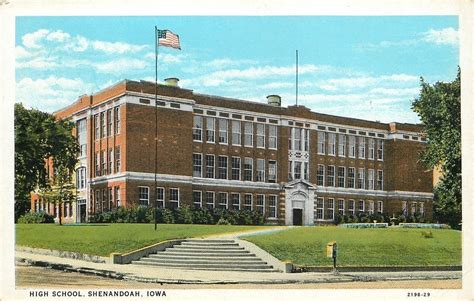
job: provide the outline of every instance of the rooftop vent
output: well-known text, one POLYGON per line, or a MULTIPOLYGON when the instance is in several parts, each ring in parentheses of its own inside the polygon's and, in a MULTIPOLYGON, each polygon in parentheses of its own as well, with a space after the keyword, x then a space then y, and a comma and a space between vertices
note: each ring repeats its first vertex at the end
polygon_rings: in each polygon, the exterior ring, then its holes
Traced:
POLYGON ((174 87, 178 87, 178 85, 179 79, 177 78, 171 77, 173 78, 168 78, 164 79, 164 80, 166 84, 166 85, 174 87))
POLYGON ((281 105, 281 97, 278 95, 268 95, 267 97, 267 101, 269 105, 280 107, 281 105))

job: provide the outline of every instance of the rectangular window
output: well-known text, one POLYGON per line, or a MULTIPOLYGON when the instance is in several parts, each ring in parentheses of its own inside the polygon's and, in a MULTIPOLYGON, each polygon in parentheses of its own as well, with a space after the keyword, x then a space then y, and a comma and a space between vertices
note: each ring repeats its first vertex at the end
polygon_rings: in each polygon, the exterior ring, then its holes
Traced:
POLYGON ((238 193, 231 193, 231 209, 234 210, 240 210, 240 194, 238 193))
POLYGON ((374 202, 369 200, 368 203, 368 214, 374 214, 374 202))
POLYGON ((360 212, 364 212, 365 210, 365 201, 363 200, 359 200, 358 203, 358 211, 360 212))
POLYGON ((206 172, 205 177, 208 178, 214 178, 215 168, 215 159, 214 155, 206 155, 206 172))
POLYGON ((334 199, 332 198, 328 198, 327 201, 327 214, 326 219, 333 220, 334 220, 334 199))
POLYGON ((241 121, 232 120, 232 144, 235 145, 241 145, 241 121))
POLYGON ((253 124, 250 122, 244 122, 244 146, 247 146, 252 147, 253 145, 253 124))
POLYGON ((195 208, 201 208, 202 206, 202 192, 200 191, 193 191, 193 203, 195 208))
POLYGON ((95 172, 95 177, 100 176, 100 157, 99 152, 96 152, 94 155, 95 172))
POLYGON ((317 153, 320 154, 325 154, 325 146, 326 134, 327 133, 318 131, 317 134, 317 140, 318 138, 317 145, 317 153))
POLYGON ((100 127, 99 118, 99 114, 95 114, 94 117, 94 124, 95 138, 97 141, 100 137, 100 127))
POLYGON ((348 170, 348 175, 347 182, 348 180, 347 187, 350 188, 355 188, 355 168, 353 167, 349 167, 348 170))
POLYGON ((419 204, 419 212, 423 217, 424 213, 424 203, 421 202, 417 204, 419 204))
POLYGON ((218 159, 218 179, 227 179, 227 175, 228 161, 227 163, 228 158, 225 156, 219 156, 218 159))
POLYGON ((382 140, 378 140, 377 147, 377 158, 378 160, 383 161, 384 145, 384 141, 382 140))
POLYGON ((345 186, 345 167, 338 167, 338 186, 336 187, 340 187, 344 188, 345 186))
POLYGON ((288 179, 289 181, 293 180, 293 175, 294 171, 293 170, 293 161, 288 161, 288 179))
POLYGON ((261 194, 257 194, 256 197, 256 209, 259 213, 264 214, 265 212, 265 196, 261 194))
POLYGON ((196 114, 193 118, 193 140, 196 141, 202 141, 202 137, 203 121, 203 117, 201 116, 196 116, 196 114))
POLYGON ((383 190, 384 186, 383 188, 383 170, 377 170, 377 190, 383 190))
POLYGON ((106 127, 105 112, 101 112, 100 115, 100 119, 101 131, 100 136, 101 138, 105 137, 106 133, 106 127))
POLYGON ((353 200, 349 200, 349 204, 348 208, 349 206, 348 210, 350 215, 353 216, 355 215, 355 201, 353 200))
POLYGON ((243 180, 246 181, 253 181, 253 159, 251 158, 246 158, 248 157, 244 158, 244 176, 243 180))
POLYGON ((334 156, 336 151, 336 134, 334 133, 328 133, 328 155, 330 155, 334 156))
POLYGON ((165 206, 165 189, 162 187, 157 187, 156 190, 156 202, 157 208, 164 208, 165 206))
POLYGON ((338 199, 338 214, 341 215, 345 215, 345 203, 344 199, 338 199))
POLYGON ((113 153, 113 149, 111 148, 109 148, 108 155, 108 170, 107 168, 108 174, 109 174, 113 173, 114 169, 113 171, 113 164, 114 160, 113 153))
POLYGON ((114 132, 116 135, 120 134, 121 117, 120 114, 120 107, 118 106, 116 107, 114 107, 114 114, 113 114, 115 122, 114 131, 114 132))
POLYGON ((256 175, 256 181, 259 182, 265 182, 265 160, 263 159, 257 159, 257 163, 256 170, 257 174, 256 175))
POLYGON ((298 161, 294 161, 293 164, 294 168, 293 177, 295 179, 301 179, 302 171, 302 162, 298 161))
POLYGON ((277 196, 275 195, 269 195, 268 198, 268 210, 269 210, 268 214, 268 218, 277 218, 277 196))
POLYGON ((368 159, 369 159, 373 160, 374 158, 375 141, 373 138, 369 138, 368 141, 368 159))
POLYGON ((219 192, 218 195, 218 208, 222 209, 226 209, 228 208, 227 197, 227 193, 223 192, 219 192))
POLYGON ((262 148, 266 147, 265 146, 265 124, 262 124, 258 123, 256 127, 257 127, 256 140, 257 138, 257 147, 262 148))
POLYGON ((308 129, 304 129, 303 132, 303 136, 304 144, 303 142, 304 147, 303 151, 309 151, 309 131, 308 129))
POLYGON ((350 135, 348 139, 349 139, 348 143, 349 145, 348 147, 349 157, 354 158, 355 158, 356 154, 356 137, 351 135, 350 135))
POLYGON ((206 120, 206 141, 209 143, 215 143, 215 119, 211 117, 207 117, 206 120))
POLYGON ((327 166, 327 186, 332 187, 336 186, 335 185, 335 166, 327 166))
POLYGON ((303 162, 303 177, 305 180, 309 180, 309 162, 303 162))
POLYGON ((368 189, 370 190, 374 190, 374 170, 372 169, 368 169, 368 189))
POLYGON ((357 188, 360 189, 365 189, 365 169, 363 168, 359 168, 358 171, 358 179, 357 188))
POLYGON ((252 200, 252 194, 245 194, 244 197, 243 209, 246 210, 251 211, 253 207, 252 200))
POLYGON ((359 151, 358 157, 362 159, 365 159, 366 157, 366 138, 364 137, 358 137, 359 143, 359 151))
POLYGON ((79 146, 79 157, 85 157, 86 155, 87 137, 86 118, 82 118, 84 119, 79 120, 76 125, 77 129, 77 139, 79 146))
POLYGON ((325 166, 320 164, 318 164, 317 167, 317 183, 315 183, 319 186, 324 186, 324 180, 325 166))
POLYGON ((120 190, 120 186, 115 186, 114 189, 115 205, 116 203, 117 208, 122 206, 121 201, 120 190))
POLYGON ((110 187, 108 189, 108 194, 109 204, 108 206, 109 210, 113 208, 113 189, 114 188, 110 187))
POLYGON ((107 136, 111 136, 112 134, 113 119, 112 118, 112 109, 108 109, 110 110, 107 110, 107 136))
POLYGON ((206 207, 209 209, 213 209, 214 207, 214 203, 215 193, 213 192, 207 191, 206 194, 206 207))
POLYGON ((302 150, 301 143, 301 129, 299 128, 293 128, 293 148, 295 150, 301 151, 302 150))
POLYGON ((317 198, 316 207, 316 219, 319 220, 323 220, 324 218, 324 198, 320 197, 317 198))
POLYGON ((194 153, 193 156, 193 177, 202 177, 202 154, 198 154, 194 153))
POLYGON ((346 155, 346 135, 342 134, 339 134, 339 140, 338 155, 341 157, 345 157, 346 155))
POLYGON ((276 183, 277 179, 277 162, 275 161, 269 160, 268 163, 268 182, 272 183, 276 183))
POLYGON ((269 131, 269 148, 272 149, 277 149, 277 126, 273 125, 269 125, 268 127, 269 131))
POLYGON ((219 143, 222 144, 228 144, 228 120, 224 119, 219 119, 219 143))
POLYGON ((383 201, 378 201, 377 204, 377 212, 379 213, 383 213, 383 201))
POLYGON ((139 191, 139 205, 142 206, 148 206, 149 202, 149 187, 141 186, 138 187, 139 191))
POLYGON ((85 182, 86 176, 86 169, 85 167, 81 167, 76 170, 76 186, 78 190, 81 190, 86 188, 85 182))
POLYGON ((180 207, 180 201, 179 188, 170 188, 169 191, 169 204, 171 209, 174 209, 180 207))
POLYGON ((115 172, 117 173, 121 171, 121 159, 120 146, 116 146, 115 149, 115 172))
POLYGON ((107 155, 105 150, 104 150, 102 151, 101 152, 101 165, 102 171, 101 173, 103 176, 107 174, 107 155))
POLYGON ((234 180, 240 180, 241 166, 241 158, 239 157, 232 157, 231 160, 231 179, 234 180))

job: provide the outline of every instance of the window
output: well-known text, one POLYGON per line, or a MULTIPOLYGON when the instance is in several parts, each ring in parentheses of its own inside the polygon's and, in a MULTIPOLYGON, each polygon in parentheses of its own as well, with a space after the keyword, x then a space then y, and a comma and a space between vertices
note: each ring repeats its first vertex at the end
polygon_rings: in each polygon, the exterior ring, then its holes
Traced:
POLYGON ((368 159, 372 159, 373 161, 374 157, 374 154, 375 142, 373 138, 369 138, 368 141, 369 146, 368 147, 368 159))
POLYGON ((116 207, 120 207, 122 206, 121 201, 120 190, 120 186, 115 186, 114 189, 114 195, 116 207))
POLYGON ((100 136, 101 138, 105 137, 106 133, 106 127, 105 112, 101 112, 100 115, 100 119, 101 131, 100 136))
POLYGON ((353 200, 349 200, 348 210, 350 215, 353 216, 355 215, 355 201, 353 200))
POLYGON ((114 160, 113 153, 113 149, 111 148, 109 148, 108 154, 109 152, 108 161, 108 174, 109 174, 113 173, 114 169, 113 171, 113 164, 114 160))
POLYGON ((110 110, 107 110, 107 130, 106 128, 107 135, 108 137, 112 135, 112 128, 113 124, 112 113, 112 109, 108 109, 110 110))
POLYGON ((268 218, 276 218, 277 216, 277 196, 275 195, 269 195, 268 198, 268 210, 269 210, 268 214, 268 218))
POLYGON ((358 203, 358 211, 360 212, 364 212, 365 210, 365 201, 363 200, 359 200, 358 203))
POLYGON ((203 121, 203 117, 201 116, 194 116, 193 119, 193 140, 196 141, 202 141, 202 137, 203 121))
POLYGON ((169 191, 169 200, 171 209, 174 209, 179 207, 180 198, 179 193, 179 189, 177 188, 170 188, 169 191))
POLYGON ((245 194, 244 197, 243 209, 246 210, 251 211, 253 207, 252 200, 252 194, 245 194))
POLYGON ((317 135, 317 140, 318 138, 317 145, 317 153, 320 154, 325 154, 325 147, 326 133, 324 132, 318 132, 317 135))
POLYGON ((193 203, 195 208, 201 208, 202 206, 202 192, 200 191, 193 191, 193 203))
POLYGON ((95 173, 95 177, 100 176, 100 159, 99 152, 96 152, 94 156, 95 173))
POLYGON ((139 191, 139 205, 142 206, 148 206, 149 202, 149 187, 141 186, 138 187, 139 191))
POLYGON ((256 175, 256 181, 259 182, 265 182, 265 160, 263 159, 257 159, 257 163, 256 170, 257 174, 256 175))
POLYGON ((162 187, 157 187, 156 190, 156 204, 157 208, 165 208, 165 189, 162 187))
POLYGON ((364 137, 358 137, 359 141, 359 152, 358 157, 362 159, 365 159, 366 155, 366 138, 364 137))
POLYGON ((374 214, 374 202, 369 200, 368 203, 368 213, 370 214, 374 214))
POLYGON ((335 155, 336 145, 336 134, 334 133, 328 133, 328 155, 330 155, 334 156, 335 155))
POLYGON ((308 129, 304 129, 303 132, 303 136, 304 144, 303 142, 304 147, 303 151, 309 151, 309 131, 308 129))
POLYGON ((325 166, 320 164, 318 164, 317 167, 317 175, 316 180, 317 180, 316 184, 319 186, 324 186, 324 178, 325 166))
POLYGON ((109 210, 113 208, 113 189, 112 187, 108 187, 108 194, 109 204, 108 208, 109 210))
POLYGON ((231 179, 234 180, 240 180, 241 164, 241 158, 239 157, 232 157, 231 160, 231 179))
POLYGON ((407 213, 407 201, 402 201, 402 211, 405 216, 407 213))
POLYGON ((355 158, 356 154, 356 150, 355 143, 356 137, 351 135, 350 135, 348 139, 349 147, 348 146, 349 157, 354 158, 355 158))
POLYGON ((227 159, 229 159, 225 156, 219 156, 218 159, 218 179, 227 179, 227 170, 228 164, 227 159))
POLYGON ((347 187, 350 188, 355 188, 355 168, 353 167, 349 167, 348 170, 347 183, 347 187))
POLYGON ((288 161, 288 179, 289 181, 293 180, 293 175, 294 171, 293 170, 293 161, 288 161))
POLYGON ((298 161, 294 161, 293 164, 294 167, 293 176, 292 178, 297 179, 301 179, 302 169, 302 162, 298 161))
POLYGON ((327 186, 334 187, 335 185, 334 176, 335 178, 335 166, 327 166, 327 186))
POLYGON ((246 181, 252 181, 253 179, 253 159, 251 158, 246 158, 248 157, 244 158, 244 176, 243 180, 246 181))
POLYGON ((121 160, 120 155, 121 157, 120 150, 120 146, 116 146, 115 149, 115 171, 116 173, 120 172, 121 164, 121 160))
POLYGON ((377 158, 378 160, 383 161, 384 144, 384 141, 382 140, 378 140, 377 147, 377 158))
POLYGON ((422 215, 424 215, 424 203, 420 202, 419 205, 419 213, 422 215))
POLYGON ((340 187, 344 188, 345 186, 345 167, 338 167, 338 186, 336 187, 340 187))
POLYGON ((277 162, 275 161, 269 160, 268 163, 268 182, 272 183, 276 183, 277 177, 277 162))
POLYGON ((208 178, 214 178, 215 166, 215 159, 214 155, 206 155, 206 168, 205 177, 208 178))
POLYGON ((377 190, 383 190, 383 170, 378 170, 377 173, 377 190))
POLYGON ((305 180, 309 180, 309 171, 308 173, 309 167, 309 163, 307 162, 303 162, 303 177, 305 180))
POLYGON ((87 150, 86 151, 87 141, 87 133, 86 124, 86 120, 85 118, 78 121, 76 126, 77 128, 77 139, 79 146, 79 157, 84 157, 88 154, 86 154, 87 150))
POLYGON ((202 154, 198 154, 194 153, 193 156, 193 177, 202 177, 202 154))
POLYGON ((360 189, 365 189, 365 169, 363 168, 359 168, 358 173, 358 179, 357 188, 360 189))
POLYGON ((377 204, 377 212, 379 213, 383 213, 383 201, 378 201, 377 204))
POLYGON ((316 203, 316 218, 317 220, 321 220, 324 219, 324 198, 320 197, 318 197, 316 203))
MULTIPOLYGON (((100 190, 95 190, 95 208, 94 212, 100 212, 100 190)), ((48 211, 49 214, 49 209, 48 211)), ((47 207, 49 208, 49 206, 47 207)))
POLYGON ((332 220, 334 220, 334 199, 330 198, 328 198, 327 201, 327 214, 326 218, 332 220))
POLYGON ((264 214, 265 212, 265 196, 261 194, 257 194, 256 197, 256 209, 259 213, 264 214))
POLYGON ((266 147, 265 146, 265 124, 262 124, 258 123, 256 127, 257 127, 256 140, 257 138, 257 147, 262 148, 266 147))
POLYGON ((120 123, 121 119, 120 114, 120 107, 118 106, 116 107, 114 107, 114 114, 113 114, 115 122, 114 131, 116 135, 119 134, 120 134, 120 123))
POLYGON ((338 155, 341 157, 345 157, 346 155, 346 135, 342 134, 339 134, 339 140, 338 155))
POLYGON ((76 186, 78 190, 81 190, 86 188, 86 169, 85 167, 81 167, 76 170, 76 186))
POLYGON ((241 123, 240 121, 232 120, 232 144, 235 145, 241 145, 241 123))
POLYGON ((228 208, 227 199, 227 193, 223 192, 219 192, 218 195, 218 208, 222 209, 226 209, 228 208))
POLYGON ((299 128, 293 128, 292 135, 293 133, 293 150, 297 150, 300 151, 302 150, 301 139, 301 129, 299 128))
POLYGON ((222 144, 228 144, 228 120, 224 119, 219 119, 219 143, 222 144))
POLYGON ((231 209, 234 210, 240 210, 240 194, 236 193, 231 193, 231 209))
POLYGON ((102 171, 102 175, 106 175, 107 173, 107 164, 106 151, 104 150, 102 151, 101 152, 101 163, 102 171))
POLYGON ((213 209, 214 207, 214 200, 215 194, 216 193, 207 191, 206 194, 206 207, 209 209, 213 209))
POLYGON ((374 170, 372 169, 368 169, 368 189, 370 190, 374 190, 374 170))
POLYGON ((95 134, 95 138, 97 141, 100 137, 100 127, 99 118, 99 114, 95 114, 94 117, 94 122, 95 134))
POLYGON ((344 206, 345 208, 345 203, 344 199, 338 199, 338 214, 341 215, 345 215, 344 206))
POLYGON ((272 149, 277 149, 277 126, 273 125, 270 125, 268 126, 269 130, 269 148, 272 149))
POLYGON ((215 143, 215 119, 211 117, 207 117, 206 120, 206 141, 209 143, 215 143))
POLYGON ((244 125, 244 146, 247 146, 252 147, 253 145, 253 124, 250 122, 245 122, 244 125))

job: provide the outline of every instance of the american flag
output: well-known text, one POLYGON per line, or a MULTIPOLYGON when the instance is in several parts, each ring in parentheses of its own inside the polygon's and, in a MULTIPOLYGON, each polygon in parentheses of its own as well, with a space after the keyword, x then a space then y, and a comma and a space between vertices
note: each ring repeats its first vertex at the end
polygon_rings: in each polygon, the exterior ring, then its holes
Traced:
POLYGON ((180 46, 179 35, 174 34, 174 33, 169 30, 160 30, 158 29, 157 31, 158 45, 163 45, 161 46, 169 47, 181 50, 180 46))

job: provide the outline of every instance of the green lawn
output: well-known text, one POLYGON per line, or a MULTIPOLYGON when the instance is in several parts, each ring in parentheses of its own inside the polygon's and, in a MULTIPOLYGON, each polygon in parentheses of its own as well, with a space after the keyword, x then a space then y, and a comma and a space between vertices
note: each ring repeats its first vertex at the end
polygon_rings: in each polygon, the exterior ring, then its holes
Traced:
POLYGON ((52 224, 16 224, 16 244, 22 246, 69 251, 102 256, 109 256, 110 253, 115 252, 123 253, 147 246, 157 242, 171 239, 196 237, 221 233, 244 231, 263 228, 264 230, 266 226, 239 226, 195 225, 159 224, 156 233, 153 224, 108 224, 61 226, 52 224))
POLYGON ((428 230, 424 229, 350 229, 335 227, 300 227, 272 234, 249 237, 245 239, 259 246, 281 260, 289 260, 298 265, 313 266, 332 266, 332 259, 326 257, 325 247, 328 242, 334 240, 338 243, 338 254, 337 261, 339 266, 382 266, 395 265, 399 266, 426 265, 460 265, 462 256, 461 245, 461 232, 452 230, 445 230, 431 229, 434 238, 423 238, 420 232, 428 230))

